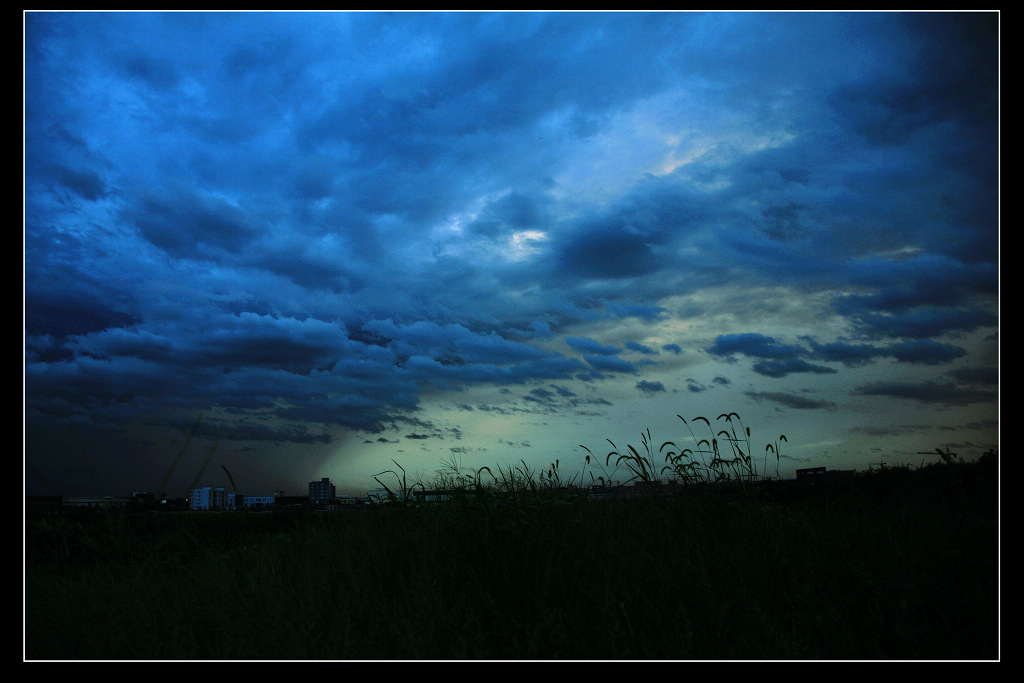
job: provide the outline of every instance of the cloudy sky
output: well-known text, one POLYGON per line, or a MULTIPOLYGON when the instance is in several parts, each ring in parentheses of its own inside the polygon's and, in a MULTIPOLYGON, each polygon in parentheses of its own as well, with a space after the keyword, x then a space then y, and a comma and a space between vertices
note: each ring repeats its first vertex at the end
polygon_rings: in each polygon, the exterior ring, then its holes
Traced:
POLYGON ((998 444, 999 130, 999 13, 29 13, 24 14, 24 356, 26 489, 29 493, 116 494, 149 489, 182 496, 192 483, 230 486, 224 467, 246 494, 305 493, 308 481, 329 476, 342 492, 364 493, 395 460, 414 478, 427 480, 446 462, 469 469, 524 464, 590 479, 581 444, 602 457, 650 428, 653 442, 693 443, 681 419, 735 412, 750 429, 754 455, 785 434, 780 473, 817 465, 843 469, 938 460, 918 452, 948 447, 969 459, 998 444))

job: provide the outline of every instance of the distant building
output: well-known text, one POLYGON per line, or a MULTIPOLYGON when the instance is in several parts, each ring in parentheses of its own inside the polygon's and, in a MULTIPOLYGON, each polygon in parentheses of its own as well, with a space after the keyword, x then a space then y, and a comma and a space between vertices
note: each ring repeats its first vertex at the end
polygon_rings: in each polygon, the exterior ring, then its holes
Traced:
POLYGON ((224 509, 228 507, 228 495, 223 487, 217 487, 207 486, 202 488, 192 489, 190 497, 190 510, 211 510, 224 509))
POLYGON ((386 487, 367 491, 367 500, 371 503, 385 503, 391 500, 392 495, 398 500, 402 501, 420 497, 426 494, 433 496, 430 500, 441 500, 436 497, 442 493, 437 491, 425 492, 410 488, 406 489, 398 489, 394 491, 389 491, 386 487))
POLYGON ((415 490, 411 492, 413 496, 417 501, 430 502, 439 502, 449 500, 452 492, 445 490, 415 490))
POLYGON ((354 498, 352 498, 348 495, 339 495, 334 502, 325 506, 325 510, 340 510, 354 508, 360 503, 354 498))
POLYGON ((63 497, 62 502, 63 506, 95 509, 122 509, 127 508, 129 499, 120 497, 102 496, 76 496, 72 497, 63 497))
POLYGON ((852 479, 856 476, 856 470, 828 470, 823 466, 821 467, 805 468, 796 470, 796 477, 797 483, 803 486, 814 486, 828 482, 834 482, 852 479))
POLYGON ((62 505, 62 497, 58 495, 26 495, 26 511, 44 511, 48 512, 59 511, 62 505))
POLYGON ((276 501, 275 496, 250 496, 233 493, 227 495, 227 507, 231 509, 236 509, 266 507, 274 505, 276 501))
POLYGON ((330 482, 329 478, 324 477, 319 481, 313 481, 309 483, 309 504, 325 504, 332 503, 336 497, 336 486, 330 482))
POLYGON ((367 491, 367 497, 370 502, 377 503, 385 502, 389 500, 389 492, 383 488, 367 491))
POLYGON ((150 492, 144 492, 134 491, 128 501, 128 509, 135 511, 147 511, 156 508, 156 497, 154 493, 150 492))
POLYGON ((826 467, 814 467, 810 468, 796 469, 796 479, 799 484, 806 486, 813 486, 825 481, 826 471, 826 467))

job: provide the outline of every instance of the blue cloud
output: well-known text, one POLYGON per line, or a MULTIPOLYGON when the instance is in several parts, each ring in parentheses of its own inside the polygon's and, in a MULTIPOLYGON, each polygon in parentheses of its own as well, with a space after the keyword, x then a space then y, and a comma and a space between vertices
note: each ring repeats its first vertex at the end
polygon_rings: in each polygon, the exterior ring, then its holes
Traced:
POLYGON ((636 383, 635 387, 643 393, 649 394, 654 393, 664 392, 665 388, 662 382, 656 381, 641 380, 636 383))
POLYGON ((614 355, 621 353, 622 349, 612 346, 602 344, 592 339, 583 337, 565 337, 566 343, 578 351, 586 354, 607 355, 614 355))
POLYGON ((637 342, 631 341, 627 341, 624 345, 627 349, 641 353, 647 355, 652 355, 657 353, 656 351, 644 345, 637 342))
POLYGON ((628 373, 632 374, 637 372, 636 366, 631 362, 621 359, 616 356, 604 355, 588 355, 584 356, 585 361, 596 370, 605 372, 624 373, 628 373))
POLYGON ((967 355, 966 349, 949 344, 941 343, 928 339, 915 339, 892 345, 886 348, 887 354, 902 362, 919 363, 931 365, 949 362, 967 355))
POLYGON ((660 306, 641 304, 623 303, 625 304, 612 303, 607 307, 614 313, 622 317, 635 317, 647 321, 654 321, 666 318, 669 314, 668 309, 660 306))
POLYGON ((938 381, 912 382, 892 381, 894 382, 874 382, 857 387, 854 393, 867 396, 879 396, 914 401, 925 404, 940 404, 946 406, 964 406, 991 402, 996 394, 995 390, 961 386, 955 383, 938 381))
POLYGON ((823 399, 817 399, 781 392, 745 392, 746 395, 756 400, 764 400, 783 405, 789 408, 801 410, 816 410, 820 409, 831 410, 837 407, 835 403, 831 401, 823 399))
POLYGON ((705 385, 689 377, 686 381, 686 387, 689 392, 694 393, 700 393, 706 390, 707 388, 705 385))
POLYGON ((800 373, 823 374, 835 374, 837 369, 812 364, 800 358, 786 358, 779 360, 770 359, 756 361, 752 367, 753 371, 762 375, 775 378, 780 378, 791 374, 800 373))
POLYGON ((905 337, 920 339, 936 336, 951 332, 970 332, 983 327, 994 327, 998 325, 998 315, 978 308, 966 309, 949 307, 945 308, 923 307, 899 313, 885 314, 853 313, 850 318, 862 328, 865 333, 873 336, 894 338, 905 337))
POLYGON ((766 359, 793 359, 806 353, 805 349, 794 345, 783 344, 771 337, 755 333, 719 335, 715 340, 713 345, 706 350, 710 354, 723 357, 730 357, 737 354, 766 359))
POLYGON ((559 272, 582 278, 617 279, 637 277, 650 274, 655 260, 654 253, 644 237, 616 230, 608 230, 601 232, 587 230, 584 240, 573 239, 564 245, 559 256, 559 272))
POLYGON ((827 361, 839 362, 850 367, 870 362, 886 352, 878 347, 867 344, 854 344, 839 341, 825 344, 817 343, 813 338, 805 338, 814 353, 814 357, 827 361))

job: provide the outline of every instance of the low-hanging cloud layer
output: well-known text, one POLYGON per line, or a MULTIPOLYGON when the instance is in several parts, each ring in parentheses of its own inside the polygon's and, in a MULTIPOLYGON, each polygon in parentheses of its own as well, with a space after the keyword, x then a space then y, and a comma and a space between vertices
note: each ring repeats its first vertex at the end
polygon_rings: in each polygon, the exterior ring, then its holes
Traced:
MULTIPOLYGON (((900 424, 904 433, 961 425, 973 432, 946 441, 981 448, 996 445, 998 398, 998 13, 27 13, 25 17, 25 402, 27 486, 79 489, 84 470, 67 461, 68 450, 93 453, 93 469, 123 473, 116 485, 151 489, 191 430, 249 457, 254 472, 286 445, 337 450, 346 433, 375 448, 432 440, 460 453, 460 416, 562 415, 607 426, 626 395, 672 417, 684 395, 731 391, 731 409, 769 405, 787 415, 859 415, 829 437, 878 451, 900 424), (451 396, 447 422, 423 408, 451 396)), ((496 433, 493 446, 538 451, 541 438, 496 433)))

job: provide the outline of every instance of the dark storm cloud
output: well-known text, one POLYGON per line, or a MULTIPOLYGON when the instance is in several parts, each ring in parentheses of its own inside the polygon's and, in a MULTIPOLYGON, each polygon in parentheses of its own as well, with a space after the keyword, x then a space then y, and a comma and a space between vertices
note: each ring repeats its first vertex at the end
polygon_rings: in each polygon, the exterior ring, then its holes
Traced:
POLYGON ((571 398, 576 396, 575 392, 572 391, 566 387, 557 385, 551 385, 555 390, 559 396, 566 398, 571 398))
POLYGON ((860 365, 881 357, 891 357, 903 362, 932 365, 949 362, 967 355, 966 349, 950 344, 937 342, 930 339, 912 339, 883 346, 868 344, 855 344, 838 341, 821 345, 810 338, 805 338, 812 350, 814 357, 824 360, 840 362, 847 366, 860 365))
POLYGON ((945 373, 964 384, 982 384, 997 385, 999 382, 999 372, 998 368, 988 367, 964 367, 945 373))
POLYGON ((706 238, 705 231, 727 216, 715 197, 695 192, 688 179, 671 175, 663 177, 644 176, 619 200, 558 226, 540 261, 543 276, 553 286, 584 287, 603 299, 611 312, 622 317, 635 317, 648 321, 662 320, 670 313, 666 307, 638 302, 691 290, 705 284, 722 280, 722 274, 714 258, 695 258, 696 253, 679 258, 680 251, 693 248, 694 242, 706 238), (631 297, 622 297, 626 280, 631 297))
POLYGON ((623 345, 628 349, 646 355, 652 355, 658 353, 649 347, 634 341, 628 341, 623 345))
POLYGON ((939 308, 923 307, 905 312, 892 314, 868 314, 858 311, 849 313, 848 317, 869 335, 894 338, 905 337, 920 339, 952 332, 969 332, 982 327, 991 327, 998 324, 998 316, 994 313, 977 308, 964 309, 960 308, 939 308))
POLYGON ((875 293, 866 295, 852 295, 837 302, 844 310, 852 312, 860 310, 866 313, 890 312, 897 313, 916 307, 928 306, 937 308, 954 307, 973 296, 990 296, 995 293, 997 267, 994 262, 974 264, 964 263, 953 257, 942 255, 924 255, 893 261, 878 259, 860 260, 850 265, 850 283, 878 288, 875 293))
POLYGON ((855 389, 854 393, 867 396, 879 396, 910 400, 926 404, 940 404, 946 406, 964 406, 973 404, 991 402, 996 396, 995 390, 971 388, 948 382, 929 381, 917 383, 907 382, 877 382, 864 385, 855 389))
MULTIPOLYGON (((993 299, 997 253, 997 78, 997 15, 952 16, 939 14, 925 18, 921 15, 900 15, 894 24, 884 20, 871 28, 881 36, 896 28, 914 39, 861 42, 879 61, 861 63, 862 68, 877 69, 876 77, 839 79, 824 86, 821 99, 803 103, 806 116, 827 115, 837 126, 808 124, 797 140, 739 158, 731 167, 707 164, 706 174, 733 182, 720 198, 757 197, 761 210, 736 214, 727 225, 726 240, 738 259, 779 282, 849 284, 872 289, 871 293, 851 295, 863 315, 884 310, 906 314, 921 306, 963 306, 965 295, 993 299), (888 73, 877 68, 892 58, 904 67, 888 73), (964 35, 962 44, 949 36, 964 35), (892 255, 872 256, 890 250, 892 255)), ((861 39, 870 22, 848 21, 849 15, 833 16, 861 39)))
MULTIPOLYGON (((975 135, 994 135, 992 124, 998 114, 997 66, 998 62, 998 15, 987 13, 958 14, 955 21, 948 21, 948 15, 925 13, 900 15, 900 20, 911 35, 918 37, 932 48, 913 55, 911 73, 896 74, 870 91, 862 83, 837 89, 835 108, 853 123, 856 131, 874 143, 881 145, 893 144, 919 129, 933 123, 952 120, 975 135)), ((965 147, 949 152, 964 154, 981 151, 965 147)))
POLYGON ((643 393, 651 394, 652 393, 664 392, 665 388, 662 382, 656 381, 641 380, 634 386, 643 393))
POLYGON ((618 279, 636 277, 648 274, 656 267, 653 251, 643 236, 631 234, 615 229, 587 231, 586 240, 581 243, 575 239, 571 245, 564 246, 559 262, 559 272, 580 278, 618 279))
POLYGON ((707 390, 707 386, 691 378, 687 378, 686 383, 686 387, 688 392, 695 393, 700 393, 707 390))
POLYGON ((621 359, 616 356, 606 355, 588 355, 583 356, 587 363, 600 372, 623 373, 633 374, 637 372, 637 368, 632 362, 621 359))
POLYGON ((582 337, 566 337, 565 342, 570 346, 584 354, 609 355, 616 355, 623 350, 616 347, 602 344, 593 339, 582 337))
POLYGON ((555 396, 555 393, 543 388, 536 388, 530 391, 531 396, 523 397, 529 400, 548 400, 555 396))
POLYGON ((114 310, 100 301, 89 300, 84 293, 71 292, 61 295, 56 292, 30 292, 26 294, 25 309, 25 332, 31 337, 49 335, 61 338, 71 335, 78 335, 131 325, 137 321, 132 315, 114 310))
POLYGON ((836 403, 822 399, 814 399, 782 392, 745 392, 747 396, 759 401, 763 400, 779 404, 792 409, 807 410, 823 409, 830 410, 836 408, 836 403))
POLYGON ((849 367, 868 363, 880 357, 891 357, 902 362, 918 364, 935 365, 952 361, 966 355, 966 350, 957 346, 928 339, 912 339, 883 346, 868 344, 855 344, 842 341, 820 344, 810 337, 803 337, 811 349, 796 345, 784 344, 773 338, 754 333, 723 335, 716 338, 715 343, 706 350, 710 354, 731 359, 738 354, 758 359, 752 365, 753 372, 778 379, 794 373, 835 374, 837 369, 808 362, 807 358, 841 363, 849 367))
POLYGON ((594 414, 595 407, 610 406, 611 402, 599 397, 581 398, 575 393, 560 385, 550 384, 551 390, 544 387, 536 387, 520 397, 524 403, 509 404, 504 406, 482 405, 476 407, 486 412, 504 415, 518 413, 547 414, 568 413, 576 415, 589 415, 594 414))
POLYGON ((262 424, 238 424, 215 418, 206 417, 199 429, 194 430, 196 436, 204 436, 208 438, 241 441, 264 441, 276 443, 317 444, 330 444, 333 440, 332 436, 324 431, 316 433, 304 425, 297 425, 278 427, 262 424))
POLYGON ((928 339, 915 339, 892 345, 886 348, 885 353, 899 361, 932 365, 949 362, 967 355, 965 349, 949 344, 941 343, 928 339))
POLYGON ((389 341, 389 345, 401 356, 425 355, 447 360, 453 364, 464 364, 468 358, 477 363, 512 364, 519 362, 539 361, 552 357, 548 354, 524 343, 504 338, 495 331, 474 332, 459 323, 443 324, 422 320, 405 325, 389 320, 372 320, 364 323, 362 329, 389 341))
POLYGON ((82 199, 89 201, 97 201, 106 195, 107 191, 106 184, 100 175, 92 170, 84 169, 75 169, 60 165, 56 165, 52 169, 54 181, 82 199))
POLYGON ((879 357, 882 353, 878 347, 868 344, 858 344, 839 341, 823 344, 817 343, 814 339, 805 337, 806 340, 817 358, 827 361, 840 362, 847 366, 853 366, 867 363, 879 357))
POLYGON ((784 377, 791 374, 798 373, 823 374, 836 374, 836 369, 810 363, 800 358, 786 358, 779 360, 759 360, 752 365, 753 371, 762 375, 775 378, 784 377))
POLYGON ((365 49, 365 60, 382 64, 392 55, 411 62, 403 68, 389 70, 357 90, 362 97, 334 102, 304 133, 313 141, 354 137, 375 151, 403 155, 435 155, 444 153, 428 143, 435 134, 455 142, 457 137, 515 127, 534 119, 542 112, 570 104, 583 104, 575 134, 586 134, 585 120, 622 99, 649 91, 663 77, 657 70, 629 76, 626 64, 608 59, 618 45, 628 43, 635 52, 630 63, 656 51, 652 46, 637 47, 630 39, 650 30, 671 32, 670 25, 688 21, 687 17, 670 17, 664 22, 651 21, 648 16, 530 14, 500 19, 489 15, 367 15, 347 17, 346 38, 353 41, 353 55, 365 49), (393 119, 411 123, 407 132, 383 137, 375 133, 393 119), (561 47, 573 43, 579 48, 567 53, 561 47), (624 79, 609 87, 617 73, 624 79), (601 37, 602 30, 615 29, 601 37), (550 88, 560 83, 560 91, 550 88))
POLYGON ((716 338, 714 344, 706 350, 709 354, 718 356, 729 357, 739 354, 762 359, 791 360, 807 352, 802 348, 794 345, 784 344, 766 335, 755 333, 721 335, 716 338))

